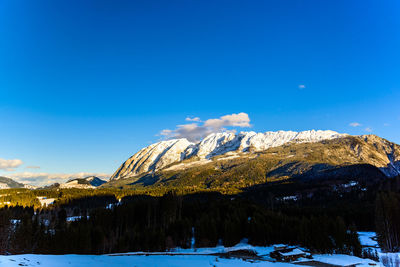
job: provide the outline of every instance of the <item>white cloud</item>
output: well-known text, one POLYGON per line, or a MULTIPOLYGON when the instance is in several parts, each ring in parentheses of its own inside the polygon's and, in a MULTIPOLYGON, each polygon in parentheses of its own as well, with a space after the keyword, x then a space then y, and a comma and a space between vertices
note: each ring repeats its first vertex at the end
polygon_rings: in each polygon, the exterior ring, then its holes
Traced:
POLYGON ((196 123, 191 123, 193 124, 178 125, 176 130, 173 131, 173 138, 186 138, 190 141, 198 141, 205 137, 213 132, 213 129, 199 125, 196 123))
POLYGON ((210 127, 216 129, 220 129, 224 127, 230 126, 243 127, 250 127, 250 120, 248 114, 242 112, 242 113, 227 115, 221 117, 217 119, 209 119, 204 122, 204 126, 206 127, 210 127))
POLYGON ((365 131, 370 132, 374 131, 373 130, 371 127, 367 127, 366 129, 365 127, 365 131))
POLYGON ((302 84, 298 85, 299 90, 300 89, 302 89, 306 88, 306 86, 302 84))
POLYGON ((199 122, 202 120, 198 117, 196 117, 190 118, 192 117, 188 117, 184 120, 194 122, 199 122))
POLYGON ((204 123, 200 124, 196 122, 196 123, 185 124, 181 125, 177 125, 177 127, 175 130, 165 129, 159 133, 167 138, 187 138, 189 141, 196 142, 207 136, 209 134, 226 130, 225 127, 251 127, 250 123, 250 119, 247 113, 242 113, 226 115, 219 118, 211 119, 206 120, 204 123))
POLYGON ((353 122, 349 124, 349 126, 354 127, 359 127, 363 125, 357 122, 353 122))
POLYGON ((40 166, 26 166, 25 169, 40 169, 40 166))
POLYGON ((2 170, 9 171, 13 171, 15 167, 16 168, 22 165, 24 163, 19 159, 14 159, 8 160, 0 158, 0 169, 2 170))
POLYGON ((167 129, 165 129, 161 131, 160 134, 160 135, 164 136, 168 136, 172 134, 173 132, 174 131, 167 129))
POLYGON ((391 124, 387 123, 382 124, 386 127, 391 126, 389 125, 391 124))
POLYGON ((63 183, 71 179, 78 178, 84 178, 90 176, 94 176, 98 177, 102 179, 107 179, 112 175, 103 173, 95 173, 83 172, 71 174, 64 174, 44 173, 23 172, 19 173, 15 173, 7 176, 19 182, 31 185, 39 186, 43 186, 48 185, 55 183, 63 183))

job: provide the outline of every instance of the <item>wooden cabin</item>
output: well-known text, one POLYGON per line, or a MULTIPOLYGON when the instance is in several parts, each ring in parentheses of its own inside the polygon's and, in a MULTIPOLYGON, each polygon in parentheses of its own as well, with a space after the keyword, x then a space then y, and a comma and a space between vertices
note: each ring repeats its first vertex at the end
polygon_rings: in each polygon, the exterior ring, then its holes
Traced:
POLYGON ((298 260, 300 258, 306 258, 312 257, 310 253, 305 252, 298 248, 287 248, 289 247, 284 248, 280 246, 276 247, 276 249, 274 245, 274 251, 270 253, 270 256, 275 259, 279 261, 289 262, 298 260))

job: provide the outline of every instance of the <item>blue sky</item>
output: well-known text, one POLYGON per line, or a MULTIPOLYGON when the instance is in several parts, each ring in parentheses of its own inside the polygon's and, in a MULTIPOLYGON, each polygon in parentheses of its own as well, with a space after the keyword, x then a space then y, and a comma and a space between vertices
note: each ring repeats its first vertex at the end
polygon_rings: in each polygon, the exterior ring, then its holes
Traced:
POLYGON ((327 129, 353 134, 376 134, 400 144, 400 30, 400 1, 339 0, 235 1, 42 1, 24 1, 4 0, 0 3, 0 147, 0 174, 19 179, 38 176, 37 181, 63 174, 64 179, 82 172, 89 173, 110 174, 125 160, 139 149, 163 137, 158 134, 165 129, 174 129, 179 125, 190 123, 184 119, 196 117, 205 120, 242 112, 248 114, 251 126, 238 129, 257 131, 327 129), (361 124, 354 128, 350 123, 361 124))

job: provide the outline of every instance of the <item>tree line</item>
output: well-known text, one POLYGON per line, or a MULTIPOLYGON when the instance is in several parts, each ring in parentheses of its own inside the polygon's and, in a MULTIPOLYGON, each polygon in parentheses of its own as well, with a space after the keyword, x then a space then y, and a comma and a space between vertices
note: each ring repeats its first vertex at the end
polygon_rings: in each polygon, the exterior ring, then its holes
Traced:
POLYGON ((400 252, 400 178, 399 176, 386 181, 382 186, 380 191, 377 195, 375 206, 375 214, 376 230, 379 244, 383 251, 388 252, 400 252))
POLYGON ((0 209, 0 221, 1 253, 33 253, 56 254, 74 253, 81 254, 97 254, 136 251, 163 251, 177 247, 190 248, 194 237, 194 247, 206 247, 219 245, 233 246, 245 238, 250 244, 262 246, 281 243, 304 246, 315 252, 328 253, 337 252, 358 255, 362 253, 355 227, 347 224, 341 217, 330 217, 325 215, 309 216, 294 216, 283 214, 242 198, 229 198, 214 194, 199 194, 183 196, 170 192, 160 197, 141 195, 125 197, 119 202, 114 202, 113 207, 107 206, 111 198, 95 196, 80 200, 87 205, 68 204, 39 210, 28 207, 17 206, 0 209), (75 214, 82 215, 81 219, 71 222, 66 219, 75 214))

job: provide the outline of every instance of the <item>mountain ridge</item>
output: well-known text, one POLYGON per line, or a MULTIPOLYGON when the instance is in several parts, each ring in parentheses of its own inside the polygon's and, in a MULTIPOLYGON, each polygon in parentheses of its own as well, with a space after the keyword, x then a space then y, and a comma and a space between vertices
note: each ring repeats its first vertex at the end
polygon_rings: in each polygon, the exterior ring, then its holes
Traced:
MULTIPOLYGON (((279 146, 272 146, 264 150, 258 150, 251 148, 245 151, 241 150, 231 150, 225 153, 201 158, 196 155, 189 158, 174 162, 160 169, 152 170, 137 175, 123 177, 119 179, 112 179, 103 186, 108 187, 135 188, 148 187, 162 187, 172 189, 185 188, 191 190, 213 189, 222 191, 231 190, 241 190, 246 187, 266 183, 291 179, 311 180, 315 179, 324 180, 328 179, 346 181, 350 179, 375 181, 388 177, 394 177, 400 175, 400 146, 376 135, 364 135, 358 136, 344 135, 337 137, 312 142, 301 140, 287 142, 279 146)), ((138 162, 129 163, 133 165, 138 162)))
POLYGON ((33 186, 25 185, 27 184, 20 183, 10 178, 6 177, 0 176, 0 189, 20 188, 33 188, 33 186))
POLYGON ((204 162, 215 156, 222 155, 232 152, 237 152, 262 151, 272 147, 276 147, 291 142, 314 142, 347 136, 347 134, 341 134, 331 130, 321 131, 310 130, 301 132, 289 131, 283 131, 259 133, 253 132, 241 132, 237 134, 230 132, 212 133, 197 143, 193 143, 184 138, 161 141, 153 144, 140 150, 123 163, 115 173, 111 176, 110 180, 116 180, 121 178, 138 176, 143 174, 160 170, 172 164, 195 157, 204 162))
POLYGON ((66 183, 63 183, 58 186, 61 188, 95 188, 102 185, 103 184, 107 182, 95 176, 87 176, 89 177, 81 178, 76 178, 68 180, 66 183))

